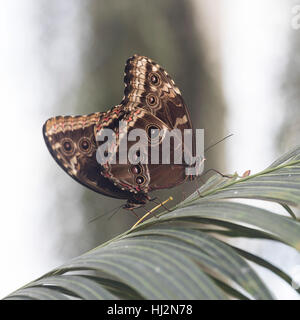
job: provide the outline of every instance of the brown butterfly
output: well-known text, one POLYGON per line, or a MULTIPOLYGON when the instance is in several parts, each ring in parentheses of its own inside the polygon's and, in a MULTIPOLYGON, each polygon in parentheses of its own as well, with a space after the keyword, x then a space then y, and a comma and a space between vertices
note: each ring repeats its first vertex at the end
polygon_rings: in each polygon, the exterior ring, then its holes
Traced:
MULTIPOLYGON (((166 130, 178 129, 181 131, 192 128, 191 120, 186 106, 179 90, 167 72, 152 60, 143 56, 135 55, 127 60, 124 80, 125 84, 124 97, 120 104, 105 112, 100 112, 82 116, 60 116, 51 118, 43 125, 43 133, 45 141, 50 152, 58 164, 75 180, 98 193, 111 197, 121 199, 128 199, 124 207, 130 210, 145 205, 149 199, 149 192, 160 189, 169 188, 179 185, 191 177, 187 176, 185 172, 186 164, 161 164, 161 158, 158 164, 145 164, 141 162, 134 164, 99 164, 96 158, 96 150, 102 143, 98 138, 104 128, 111 128, 118 137, 118 143, 111 148, 110 154, 118 156, 121 139, 126 139, 119 129, 118 122, 122 120, 127 124, 128 134, 134 129, 138 128, 146 131, 151 140, 153 129, 166 130)), ((157 141, 161 149, 162 139, 157 141)), ((190 150, 191 155, 194 150, 190 150)), ((142 156, 137 153, 137 157, 142 156)))

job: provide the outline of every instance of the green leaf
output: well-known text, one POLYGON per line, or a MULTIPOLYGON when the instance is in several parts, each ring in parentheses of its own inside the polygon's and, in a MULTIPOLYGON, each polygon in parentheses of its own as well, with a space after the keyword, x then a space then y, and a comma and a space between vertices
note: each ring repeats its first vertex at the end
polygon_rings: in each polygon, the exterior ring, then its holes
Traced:
POLYGON ((204 218, 211 221, 212 225, 215 219, 216 220, 249 225, 253 227, 259 228, 268 233, 275 236, 285 243, 286 243, 294 247, 298 250, 300 250, 300 223, 287 217, 275 214, 267 210, 244 204, 225 201, 202 201, 196 202, 188 206, 163 215, 160 219, 162 221, 167 221, 177 219, 189 221, 189 218, 198 219, 204 218))
POLYGON ((269 292, 256 274, 243 258, 241 258, 231 247, 212 237, 198 230, 194 230, 175 227, 161 227, 144 230, 141 233, 137 232, 132 235, 138 237, 139 241, 146 239, 147 234, 152 236, 147 240, 153 245, 155 242, 159 244, 164 243, 171 248, 173 247, 178 251, 182 251, 193 260, 202 265, 203 269, 209 274, 220 280, 229 278, 246 291, 254 298, 261 299, 271 299, 272 297, 269 292))
POLYGON ((6 299, 161 299, 274 299, 264 282, 255 271, 249 261, 268 270, 291 285, 292 279, 282 270, 257 255, 233 246, 226 241, 239 237, 266 241, 281 242, 300 251, 300 225, 290 206, 300 206, 300 146, 281 157, 265 170, 251 176, 239 178, 236 174, 228 178, 214 175, 203 186, 184 201, 173 208, 171 212, 165 212, 159 215, 159 219, 152 218, 86 253, 73 259, 9 295, 6 299), (292 217, 287 217, 262 208, 234 201, 242 198, 257 199, 275 202, 283 206, 292 217))
POLYGON ((296 220, 297 220, 297 218, 293 211, 292 210, 288 205, 281 203, 282 207, 290 214, 290 216, 296 220))
POLYGON ((57 276, 46 277, 39 281, 35 281, 32 287, 41 286, 50 288, 54 286, 58 292, 65 293, 68 295, 74 296, 82 299, 95 300, 108 299, 112 300, 117 298, 107 290, 100 285, 94 281, 87 278, 83 276, 73 275, 61 275, 57 276))
MULTIPOLYGON (((248 260, 253 262, 271 271, 278 276, 283 279, 286 283, 291 284, 292 282, 292 278, 279 268, 271 264, 271 263, 260 257, 251 253, 236 247, 232 246, 237 252, 239 254, 244 257, 248 260)), ((299 294, 300 292, 300 288, 296 289, 295 289, 299 294)))

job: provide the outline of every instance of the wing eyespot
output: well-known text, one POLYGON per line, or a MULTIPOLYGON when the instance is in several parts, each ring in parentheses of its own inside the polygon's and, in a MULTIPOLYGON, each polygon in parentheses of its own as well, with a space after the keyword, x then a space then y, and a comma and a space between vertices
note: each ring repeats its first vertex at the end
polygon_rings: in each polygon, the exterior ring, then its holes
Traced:
POLYGON ((156 86, 159 86, 161 82, 161 79, 158 73, 154 72, 150 72, 152 73, 149 73, 149 79, 152 84, 156 86))
POLYGON ((134 175, 138 175, 142 172, 142 168, 138 165, 135 165, 131 166, 130 170, 134 175))
MULTIPOLYGON (((142 151, 138 150, 136 152, 131 155, 129 155, 129 159, 130 163, 134 164, 134 165, 138 166, 138 163, 147 163, 147 154, 142 151)), ((140 167, 140 169, 142 173, 142 169, 140 167)), ((134 173, 131 169, 130 171, 133 173, 134 173)), ((135 170, 134 168, 133 170, 135 170)))
POLYGON ((92 144, 89 138, 85 137, 83 137, 79 140, 78 147, 79 145, 79 150, 84 153, 88 153, 90 152, 92 148, 92 144))
POLYGON ((159 100, 157 96, 153 94, 152 95, 151 93, 147 95, 146 100, 148 106, 152 107, 152 108, 157 106, 159 104, 159 100))
POLYGON ((154 124, 149 124, 146 128, 147 136, 148 134, 148 138, 151 142, 151 140, 155 140, 158 139, 160 132, 161 128, 158 125, 154 124))
POLYGON ((135 180, 138 185, 142 185, 145 184, 146 180, 146 178, 144 176, 140 175, 135 179, 135 180))
POLYGON ((69 138, 64 138, 61 143, 62 148, 62 152, 66 155, 69 156, 73 154, 75 150, 75 146, 73 141, 69 138))

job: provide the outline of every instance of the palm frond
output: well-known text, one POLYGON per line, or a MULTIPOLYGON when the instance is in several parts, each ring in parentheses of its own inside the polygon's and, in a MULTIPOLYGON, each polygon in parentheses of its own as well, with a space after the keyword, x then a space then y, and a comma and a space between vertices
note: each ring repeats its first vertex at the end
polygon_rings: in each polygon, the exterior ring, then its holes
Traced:
POLYGON ((228 239, 239 237, 281 242, 300 251, 300 224, 290 206, 300 206, 300 146, 281 157, 265 170, 251 176, 240 178, 236 175, 226 178, 215 175, 204 185, 187 199, 168 212, 159 215, 159 219, 153 218, 88 252, 66 263, 9 295, 5 299, 226 299, 230 298, 245 299, 273 299, 272 294, 253 268, 253 263, 269 270, 291 285, 292 278, 277 266, 254 254, 236 247, 228 243, 228 239), (291 216, 287 217, 259 207, 230 200, 243 198, 270 201, 280 204, 291 216))

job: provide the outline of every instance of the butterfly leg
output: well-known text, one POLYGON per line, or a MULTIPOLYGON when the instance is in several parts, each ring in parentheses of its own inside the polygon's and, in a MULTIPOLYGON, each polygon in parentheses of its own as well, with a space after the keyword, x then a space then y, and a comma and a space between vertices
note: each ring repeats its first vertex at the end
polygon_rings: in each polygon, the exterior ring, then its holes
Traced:
POLYGON ((139 218, 139 217, 136 212, 132 209, 131 208, 130 212, 135 215, 138 220, 139 218))
POLYGON ((232 175, 227 175, 223 174, 219 171, 215 169, 211 168, 212 169, 209 169, 202 174, 205 175, 209 172, 212 171, 222 176, 222 177, 231 178, 232 178, 232 175))
MULTIPOLYGON (((201 176, 203 176, 210 172, 211 171, 215 172, 223 177, 230 178, 234 177, 231 175, 227 175, 223 174, 217 170, 212 168, 204 172, 201 176)), ((198 178, 194 179, 196 184, 197 184, 197 188, 196 190, 197 192, 199 197, 203 197, 202 196, 199 191, 200 185, 199 187, 197 179, 198 178)), ((199 175, 198 177, 201 181, 204 185, 205 183, 199 175)))
POLYGON ((196 185, 196 192, 197 192, 199 197, 201 197, 201 195, 199 191, 200 186, 197 179, 200 179, 202 183, 202 184, 206 184, 205 183, 200 176, 194 176, 192 179, 196 185))

